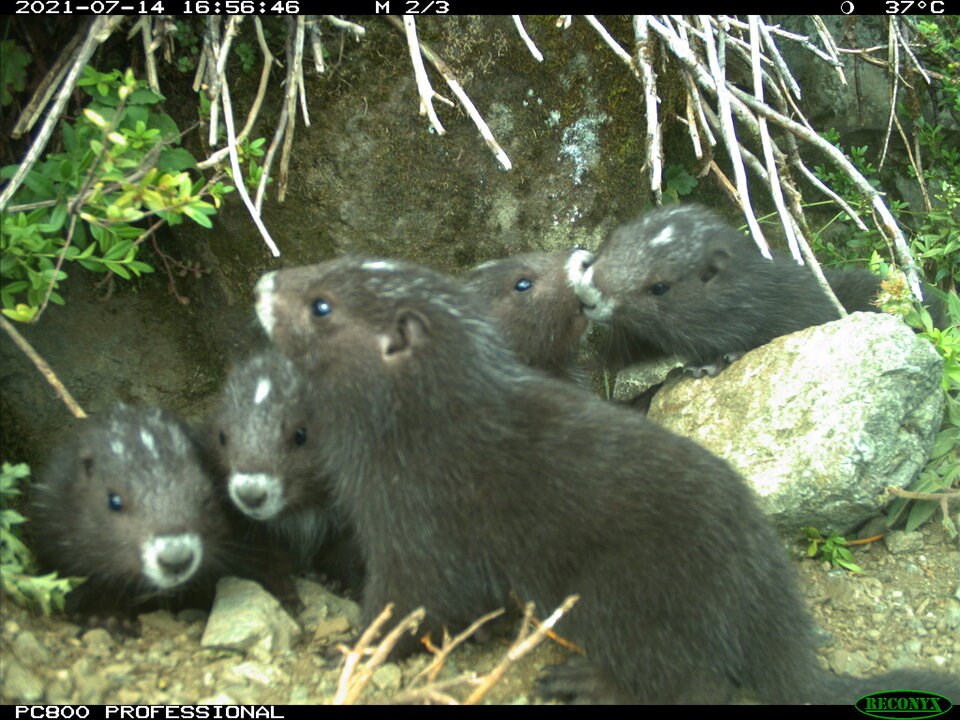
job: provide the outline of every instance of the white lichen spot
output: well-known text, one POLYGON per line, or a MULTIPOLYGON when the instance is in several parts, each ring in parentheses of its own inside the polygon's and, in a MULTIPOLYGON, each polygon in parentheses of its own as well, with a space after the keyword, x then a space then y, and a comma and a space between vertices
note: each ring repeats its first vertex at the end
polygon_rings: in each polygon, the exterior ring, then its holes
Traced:
POLYGON ((599 132, 600 126, 610 118, 604 113, 582 116, 563 131, 560 153, 561 158, 566 157, 572 161, 574 167, 573 178, 573 185, 581 184, 584 172, 598 164, 600 159, 600 151, 599 132))
POLYGON ((121 457, 123 457, 125 453, 125 447, 122 441, 114 439, 110 443, 110 448, 114 455, 121 457))

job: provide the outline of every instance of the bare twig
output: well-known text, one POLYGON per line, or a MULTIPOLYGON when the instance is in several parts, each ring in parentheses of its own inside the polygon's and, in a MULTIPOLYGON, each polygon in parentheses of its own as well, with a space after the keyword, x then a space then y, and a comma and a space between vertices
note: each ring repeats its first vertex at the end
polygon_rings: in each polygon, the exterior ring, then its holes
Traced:
POLYGON ((722 31, 718 32, 719 49, 713 44, 711 27, 708 16, 701 16, 701 25, 707 37, 706 47, 708 61, 715 85, 718 102, 718 113, 725 144, 733 166, 735 180, 741 205, 747 220, 752 236, 765 257, 770 258, 770 251, 752 208, 746 176, 733 121, 730 98, 728 92, 722 60, 724 56, 722 44, 724 35, 722 31))
POLYGON ((658 205, 662 203, 662 139, 658 114, 657 74, 653 67, 653 49, 646 16, 638 15, 633 18, 636 52, 636 63, 640 68, 640 75, 644 91, 646 123, 646 158, 645 163, 649 166, 651 189, 658 205))
POLYGON ((414 632, 426 614, 422 607, 411 612, 396 625, 371 652, 370 647, 373 642, 392 615, 393 605, 389 604, 363 633, 353 649, 347 651, 344 666, 332 704, 337 705, 350 704, 355 701, 375 670, 386 658, 405 632, 414 632), (361 660, 365 655, 369 655, 367 661, 361 664, 361 660))
POLYGON ((41 128, 14 175, 0 193, 0 212, 6 207, 43 152, 84 67, 100 43, 104 42, 125 18, 121 16, 98 16, 91 22, 85 38, 66 76, 41 128))
POLYGON ((290 160, 296 124, 296 102, 298 87, 296 67, 296 60, 298 53, 302 58, 302 34, 298 39, 297 34, 301 29, 293 18, 288 20, 296 29, 287 40, 287 67, 285 104, 284 108, 287 124, 284 131, 280 165, 277 181, 277 197, 280 202, 284 202, 288 181, 290 160))
POLYGON ((544 59, 542 54, 536 46, 526 31, 519 15, 511 15, 512 19, 521 38, 537 62, 543 62, 544 59))
POLYGON ((878 170, 883 168, 889 146, 889 141, 892 134, 893 123, 897 111, 896 107, 899 93, 899 73, 900 69, 899 48, 895 32, 896 18, 891 15, 888 19, 888 41, 889 57, 894 71, 890 73, 892 87, 890 91, 889 114, 883 145, 878 163, 878 170))
POLYGON ((238 158, 236 138, 234 134, 233 120, 229 89, 224 77, 221 90, 221 100, 224 110, 224 118, 227 131, 227 140, 230 151, 230 158, 234 184, 257 228, 274 257, 278 257, 280 252, 263 222, 257 209, 253 204, 246 189, 238 158))
MULTIPOLYGON (((260 18, 254 16, 253 20, 259 45, 264 58, 257 94, 247 116, 244 127, 237 136, 237 143, 242 143, 250 133, 259 114, 268 85, 270 69, 275 60, 265 41, 263 34, 262 24, 260 18)), ((198 169, 205 169, 211 167, 222 160, 229 152, 229 147, 225 147, 213 153, 205 160, 197 163, 198 169)))
POLYGON ((453 650, 475 634, 480 627, 504 614, 505 610, 501 608, 486 614, 474 622, 462 632, 452 638, 445 635, 444 640, 440 648, 428 648, 435 654, 429 665, 422 669, 413 679, 414 683, 422 679, 432 683, 442 669, 446 659, 453 650))
POLYGON ((507 653, 496 667, 482 679, 477 688, 473 690, 464 703, 468 705, 477 704, 504 675, 510 667, 536 647, 546 638, 548 633, 579 599, 579 595, 571 595, 565 599, 557 609, 529 636, 525 636, 525 630, 533 613, 533 604, 529 603, 526 609, 521 634, 507 653))
POLYGON ((306 24, 306 29, 309 36, 314 57, 315 70, 317 74, 323 74, 326 70, 323 55, 323 50, 320 27, 320 17, 314 15, 304 16, 306 24))
POLYGON ((349 32, 354 35, 355 40, 359 40, 365 36, 365 28, 360 25, 343 19, 333 15, 325 15, 322 17, 335 27, 343 31, 349 32))
POLYGON ((24 108, 11 132, 11 138, 17 139, 32 129, 36 121, 61 83, 76 61, 76 56, 81 52, 80 47, 83 34, 78 32, 71 38, 34 92, 30 100, 24 108))
MULTIPOLYGON (((488 147, 493 153, 504 169, 509 171, 512 167, 512 163, 495 138, 487 125, 455 77, 452 71, 440 57, 425 43, 419 42, 420 49, 424 57, 441 73, 451 90, 456 96, 475 124, 488 147)), ((392 16, 384 16, 385 20, 401 31, 404 31, 403 23, 399 20, 392 16)))
POLYGON ((88 417, 85 412, 58 378, 50 367, 28 342, 5 317, 0 316, 0 326, 41 373, 63 401, 71 413, 78 418, 88 417))
POLYGON ((825 24, 819 15, 812 15, 811 18, 824 46, 824 48, 832 61, 834 68, 838 74, 840 80, 843 85, 847 84, 842 65, 839 59, 837 47, 825 24))
POLYGON ((438 135, 442 135, 446 132, 436 114, 432 101, 437 94, 433 89, 427 76, 419 46, 415 20, 412 16, 406 15, 403 18, 403 25, 420 99, 420 115, 427 115, 431 126, 438 135))

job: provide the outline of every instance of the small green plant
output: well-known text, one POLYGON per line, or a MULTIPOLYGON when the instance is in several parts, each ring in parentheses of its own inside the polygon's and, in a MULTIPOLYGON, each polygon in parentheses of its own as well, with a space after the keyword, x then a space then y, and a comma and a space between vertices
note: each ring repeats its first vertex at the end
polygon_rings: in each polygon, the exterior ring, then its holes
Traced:
POLYGON ((26 79, 26 68, 32 61, 31 55, 15 41, 9 40, 0 41, 0 107, 5 107, 13 102, 14 94, 21 92, 25 89, 26 79))
POLYGON ((845 546, 847 542, 844 538, 838 535, 835 531, 831 531, 828 537, 824 538, 820 531, 812 527, 803 527, 803 531, 808 540, 807 556, 813 558, 820 557, 828 562, 834 567, 840 567, 855 573, 862 572, 862 569, 853 562, 853 555, 845 546))
POLYGON ((689 173, 680 165, 675 164, 666 166, 663 176, 663 194, 672 202, 676 203, 680 201, 681 196, 689 195, 697 185, 697 179, 689 173))
MULTIPOLYGON (((64 122, 61 127, 62 151, 50 153, 30 171, 11 205, 0 216, 0 300, 5 316, 24 322, 34 319, 48 301, 62 305, 64 301, 56 289, 67 276, 64 266, 71 262, 95 273, 110 273, 126 280, 155 269, 137 257, 141 246, 163 224, 177 225, 186 217, 204 227, 212 227, 211 219, 224 194, 234 189, 215 180, 190 176, 196 163, 192 155, 179 145, 181 133, 171 117, 155 108, 164 99, 134 78, 132 71, 102 73, 88 66, 78 84, 91 99, 74 123, 64 122)), ((0 178, 12 178, 18 166, 0 168, 0 178)))
POLYGON ((80 582, 76 579, 58 577, 56 573, 39 576, 34 575, 35 564, 31 553, 19 537, 15 528, 27 520, 12 507, 16 499, 21 493, 21 483, 31 474, 26 464, 12 465, 4 462, 0 471, 0 586, 5 594, 24 606, 39 608, 45 614, 64 609, 65 595, 80 582))

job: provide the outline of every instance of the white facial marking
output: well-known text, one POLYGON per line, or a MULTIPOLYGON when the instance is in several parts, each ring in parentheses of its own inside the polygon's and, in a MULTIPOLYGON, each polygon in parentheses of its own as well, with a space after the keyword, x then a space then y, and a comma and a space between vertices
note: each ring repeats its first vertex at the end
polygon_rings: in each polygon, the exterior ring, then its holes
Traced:
POLYGON ((365 270, 395 270, 399 267, 395 263, 383 260, 376 260, 374 261, 369 261, 362 263, 361 267, 365 270))
POLYGON ((159 459, 158 451, 156 445, 155 439, 152 433, 145 429, 140 429, 140 437, 143 444, 147 450, 154 458, 159 459))
POLYGON ((282 479, 263 473, 248 474, 244 473, 233 473, 228 482, 228 493, 235 506, 248 516, 256 520, 264 521, 272 519, 284 509, 285 504, 282 479))
POLYGON ((157 536, 145 541, 141 548, 141 557, 143 565, 143 573, 154 586, 161 589, 169 589, 187 582, 197 571, 201 563, 203 555, 203 545, 200 536, 194 533, 184 533, 176 535, 157 536))
POLYGON ((575 287, 580 283, 585 270, 594 262, 595 258, 594 254, 587 250, 577 250, 572 252, 566 264, 567 281, 570 286, 575 287))
POLYGON ((123 456, 125 452, 125 447, 123 443, 119 440, 112 440, 110 443, 110 448, 113 453, 118 456, 123 456))
POLYGON ((275 285, 275 271, 271 271, 260 278, 255 287, 256 298, 256 308, 257 316, 268 336, 272 336, 276 321, 273 312, 273 305, 275 285))
POLYGON ((649 241, 649 246, 654 247, 667 244, 673 241, 674 237, 671 226, 667 226, 649 241))
POLYGON ((255 389, 254 404, 257 405, 261 404, 268 396, 271 390, 271 382, 269 378, 260 378, 255 389))

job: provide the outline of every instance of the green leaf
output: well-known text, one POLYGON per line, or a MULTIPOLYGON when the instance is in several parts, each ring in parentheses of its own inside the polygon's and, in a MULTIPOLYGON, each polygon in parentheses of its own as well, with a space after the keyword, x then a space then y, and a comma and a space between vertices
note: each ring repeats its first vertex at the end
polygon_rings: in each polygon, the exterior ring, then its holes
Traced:
POLYGON ((109 261, 104 261, 104 265, 115 274, 124 279, 129 280, 131 276, 128 270, 122 265, 118 263, 109 261))
MULTIPOLYGON (((197 206, 196 202, 195 204, 187 205, 182 208, 182 213, 198 224, 208 229, 212 229, 212 223, 206 215, 214 213, 210 212, 204 212, 204 209, 197 206)), ((215 211, 211 206, 210 210, 215 211)))
POLYGON ((130 268, 139 273, 154 273, 154 268, 150 265, 140 261, 135 260, 130 262, 130 268))
POLYGON ((173 174, 196 167, 196 161, 194 157, 190 152, 183 148, 172 148, 163 150, 160 154, 157 163, 157 168, 163 173, 173 174))
POLYGON ((116 261, 122 259, 132 245, 132 241, 128 240, 120 240, 105 252, 103 256, 104 261, 116 261))

